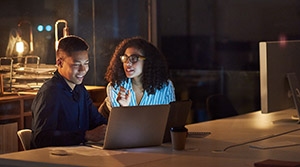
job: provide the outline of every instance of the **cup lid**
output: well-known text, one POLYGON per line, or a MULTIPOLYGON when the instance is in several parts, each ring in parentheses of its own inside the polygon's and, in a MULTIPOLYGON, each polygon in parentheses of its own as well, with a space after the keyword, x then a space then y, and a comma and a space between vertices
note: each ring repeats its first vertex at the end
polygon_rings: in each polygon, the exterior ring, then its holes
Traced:
POLYGON ((182 127, 171 127, 171 129, 170 130, 174 132, 187 132, 187 127, 186 129, 183 125, 182 127))

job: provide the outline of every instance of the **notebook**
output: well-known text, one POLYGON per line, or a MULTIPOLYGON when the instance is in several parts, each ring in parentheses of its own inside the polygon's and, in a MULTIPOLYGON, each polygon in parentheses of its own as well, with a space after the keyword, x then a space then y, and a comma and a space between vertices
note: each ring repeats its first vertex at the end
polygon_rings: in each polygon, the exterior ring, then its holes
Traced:
POLYGON ((171 102, 170 105, 170 111, 169 113, 167 125, 165 131, 164 138, 163 142, 169 142, 171 141, 170 128, 173 127, 178 127, 185 126, 188 115, 191 109, 192 101, 190 100, 187 100, 183 101, 179 101, 171 102))
POLYGON ((147 106, 137 106, 119 107, 115 107, 111 110, 106 131, 103 147, 105 149, 116 149, 138 147, 157 146, 162 144, 169 113, 170 105, 151 105, 147 106))

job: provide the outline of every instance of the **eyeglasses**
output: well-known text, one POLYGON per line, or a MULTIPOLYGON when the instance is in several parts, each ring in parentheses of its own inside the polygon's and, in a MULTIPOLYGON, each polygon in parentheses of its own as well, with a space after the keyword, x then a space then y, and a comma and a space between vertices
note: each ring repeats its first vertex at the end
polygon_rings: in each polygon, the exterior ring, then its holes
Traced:
POLYGON ((122 63, 126 63, 129 58, 129 61, 133 64, 137 62, 139 61, 137 60, 145 60, 146 58, 144 56, 136 54, 133 54, 129 56, 125 54, 121 56, 120 57, 120 58, 122 62, 122 63))

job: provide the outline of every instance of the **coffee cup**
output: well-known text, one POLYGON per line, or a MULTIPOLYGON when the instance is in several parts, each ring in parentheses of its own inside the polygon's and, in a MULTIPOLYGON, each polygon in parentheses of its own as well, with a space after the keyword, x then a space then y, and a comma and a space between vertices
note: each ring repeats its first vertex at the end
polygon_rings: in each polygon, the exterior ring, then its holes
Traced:
POLYGON ((184 126, 182 127, 172 127, 170 131, 171 135, 172 147, 174 150, 184 150, 185 148, 186 139, 187 135, 187 130, 184 126))

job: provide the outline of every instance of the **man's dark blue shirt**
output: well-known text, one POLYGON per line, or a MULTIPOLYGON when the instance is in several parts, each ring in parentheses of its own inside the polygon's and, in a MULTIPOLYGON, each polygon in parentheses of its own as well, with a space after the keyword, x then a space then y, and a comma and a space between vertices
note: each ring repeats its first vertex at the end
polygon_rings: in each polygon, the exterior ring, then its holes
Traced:
POLYGON ((102 124, 106 124, 107 120, 101 115, 93 104, 88 92, 85 88, 83 84, 76 85, 73 92, 63 77, 56 71, 53 77, 49 81, 45 82, 39 91, 32 104, 32 134, 31 147, 36 148, 50 146, 58 146, 77 145, 85 142, 85 131, 92 129, 102 124))

